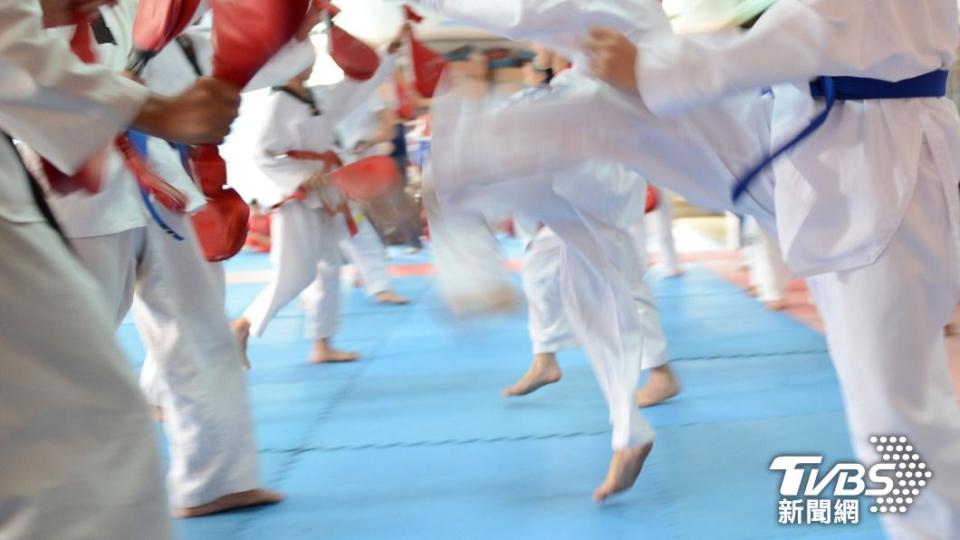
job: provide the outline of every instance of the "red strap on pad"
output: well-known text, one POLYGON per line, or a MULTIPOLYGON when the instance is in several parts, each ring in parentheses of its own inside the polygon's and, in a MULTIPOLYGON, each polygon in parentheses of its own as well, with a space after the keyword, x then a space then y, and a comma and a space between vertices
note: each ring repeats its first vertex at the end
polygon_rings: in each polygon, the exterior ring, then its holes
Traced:
POLYGON ((157 202, 173 212, 183 214, 186 210, 188 200, 186 195, 171 185, 153 171, 146 162, 143 156, 137 151, 132 142, 126 135, 119 135, 115 140, 115 145, 120 152, 128 169, 133 173, 140 187, 147 190, 157 202))
POLYGON ((650 213, 656 210, 659 206, 659 192, 651 185, 647 185, 647 194, 645 208, 645 213, 650 213))
POLYGON ((433 97, 447 63, 443 55, 423 44, 415 37, 412 26, 422 21, 423 17, 418 14, 408 6, 404 6, 406 21, 403 32, 408 42, 417 91, 424 97, 429 98, 433 97))

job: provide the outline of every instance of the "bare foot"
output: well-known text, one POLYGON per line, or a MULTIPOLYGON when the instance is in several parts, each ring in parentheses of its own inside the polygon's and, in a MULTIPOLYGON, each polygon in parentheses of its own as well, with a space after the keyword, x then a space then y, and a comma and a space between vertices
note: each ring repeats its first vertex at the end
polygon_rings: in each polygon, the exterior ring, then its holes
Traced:
POLYGON ((668 364, 651 370, 649 376, 647 383, 644 387, 637 391, 635 398, 637 406, 643 408, 659 404, 679 394, 680 390, 680 386, 679 381, 672 369, 668 364))
POLYGON ((643 466, 653 447, 653 442, 649 442, 645 447, 620 450, 615 451, 610 464, 607 477, 603 483, 594 493, 593 498, 595 502, 603 502, 612 495, 625 491, 633 486, 643 466))
POLYGON ((557 362, 555 353, 539 353, 534 356, 533 363, 528 371, 520 380, 510 387, 503 389, 501 393, 505 397, 514 397, 527 395, 535 391, 544 386, 558 382, 562 376, 562 372, 557 362))
POLYGON ((250 369, 251 365, 247 353, 248 342, 250 333, 251 323, 245 318, 241 317, 231 323, 231 326, 239 345, 241 349, 243 364, 246 369, 250 369))
POLYGON ((162 407, 156 406, 151 406, 150 408, 155 421, 159 423, 164 423, 164 411, 162 407))
POLYGON ((767 310, 772 311, 782 311, 788 308, 788 303, 786 299, 780 299, 767 302, 765 306, 767 310))
POLYGON ((375 299, 378 304, 397 305, 406 305, 410 303, 410 300, 398 294, 392 290, 387 290, 376 294, 375 299))
POLYGON ((328 363, 342 363, 355 361, 359 358, 359 354, 354 352, 340 351, 334 348, 330 344, 329 339, 322 339, 315 342, 309 358, 311 363, 317 364, 328 363))
POLYGON ((174 509, 172 513, 175 518, 190 518, 207 516, 239 509, 276 504, 285 500, 282 494, 264 489, 255 489, 226 495, 209 503, 193 507, 174 509))

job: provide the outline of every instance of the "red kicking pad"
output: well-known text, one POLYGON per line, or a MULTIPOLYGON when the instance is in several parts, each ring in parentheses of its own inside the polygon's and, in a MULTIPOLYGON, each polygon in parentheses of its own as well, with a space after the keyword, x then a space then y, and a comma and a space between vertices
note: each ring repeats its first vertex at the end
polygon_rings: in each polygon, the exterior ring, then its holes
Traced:
MULTIPOLYGON (((213 76, 243 88, 273 55, 295 36, 308 16, 309 0, 210 0, 214 18, 213 41, 214 48, 213 76)), ((247 238, 250 210, 244 200, 233 190, 226 186, 226 166, 215 146, 205 146, 192 149, 191 160, 195 174, 208 200, 207 206, 193 217, 194 226, 207 261, 219 261, 229 259, 241 250, 247 238)))
POLYGON ((347 77, 355 80, 364 81, 371 79, 379 68, 380 62, 379 56, 373 48, 338 26, 333 22, 333 18, 339 13, 339 9, 328 1, 320 0, 314 4, 326 12, 328 25, 328 53, 334 61, 344 72, 347 77))
POLYGON ((127 70, 135 74, 140 74, 148 61, 184 31, 196 15, 200 4, 200 0, 140 0, 137 5, 137 9, 133 29, 133 36, 134 46, 128 61, 127 70))
POLYGON ((447 63, 443 55, 422 44, 415 36, 411 26, 422 21, 422 17, 408 6, 404 6, 406 22, 403 31, 410 48, 411 63, 413 68, 416 89, 425 98, 433 97, 447 63))
POLYGON ((362 201, 372 200, 385 194, 400 181, 400 172, 394 160, 386 156, 373 156, 356 161, 349 165, 340 168, 330 173, 330 180, 350 198, 355 200, 362 201))
POLYGON ((659 206, 659 195, 657 190, 653 186, 647 185, 647 194, 645 208, 645 213, 650 213, 656 210, 659 206))
POLYGON ((225 188, 220 192, 211 196, 207 194, 208 200, 207 205, 199 212, 193 215, 192 219, 198 239, 207 260, 213 262, 226 260, 232 257, 241 250, 246 241, 250 214, 250 209, 244 200, 232 188, 225 188))

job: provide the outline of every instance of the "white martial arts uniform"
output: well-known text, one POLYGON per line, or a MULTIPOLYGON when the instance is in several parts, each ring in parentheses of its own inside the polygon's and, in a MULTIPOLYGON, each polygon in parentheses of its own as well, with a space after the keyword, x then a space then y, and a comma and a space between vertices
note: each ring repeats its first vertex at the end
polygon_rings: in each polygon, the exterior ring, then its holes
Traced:
MULTIPOLYGON (((522 276, 524 293, 527 299, 529 334, 534 353, 555 353, 561 350, 576 347, 578 342, 564 315, 561 282, 564 242, 550 228, 522 213, 515 216, 514 223, 521 240, 526 246, 522 276)), ((631 266, 635 271, 625 274, 638 312, 644 339, 642 361, 642 369, 651 369, 663 366, 668 362, 666 341, 652 291, 643 278, 647 268, 646 234, 643 211, 638 207, 622 209, 626 218, 619 216, 633 242, 600 242, 604 249, 618 247, 629 252, 611 255, 616 259, 636 260, 631 266)), ((551 91, 548 87, 535 87, 523 91, 511 98, 511 102, 520 102, 551 91)), ((647 185, 638 177, 618 167, 600 168, 596 171, 629 176, 641 192, 647 185)), ((561 74, 553 80, 561 89, 569 75, 561 74)), ((645 206, 646 199, 630 198, 634 204, 645 206)))
MULTIPOLYGON (((104 190, 94 195, 81 192, 51 198, 51 203, 79 257, 100 284, 117 326, 134 306, 135 321, 148 351, 141 383, 151 403, 163 408, 170 449, 171 463, 167 481, 171 505, 177 508, 199 506, 229 494, 259 488, 257 457, 241 353, 223 308, 223 287, 213 269, 204 261, 189 215, 169 212, 158 203, 153 204, 163 220, 185 239, 179 242, 166 233, 148 216, 135 179, 115 149, 110 151, 104 175, 104 190)), ((97 45, 99 62, 115 70, 123 69, 130 48, 136 1, 125 1, 103 11, 103 17, 117 44, 97 45)), ((148 165, 189 198, 188 212, 196 211, 206 201, 184 169, 178 153, 162 140, 148 139, 148 165)), ((191 82, 193 78, 155 70, 146 75, 148 84, 155 80, 191 82)))
MULTIPOLYGON (((650 310, 636 308, 653 303, 643 300, 650 295, 641 281, 645 270, 628 227, 643 220, 647 185, 640 176, 614 164, 593 163, 559 172, 554 176, 517 182, 524 193, 505 201, 502 193, 481 185, 476 195, 445 197, 441 191, 451 179, 445 177, 429 186, 425 198, 430 217, 441 293, 453 304, 475 302, 472 297, 465 300, 457 297, 504 281, 494 240, 472 240, 486 233, 484 211, 520 212, 526 220, 541 222, 554 231, 561 242, 560 288, 564 312, 576 339, 584 347, 609 406, 613 428, 612 445, 614 449, 642 447, 653 439, 653 430, 639 414, 634 399, 646 346, 645 333, 656 335, 660 320, 648 325, 650 310), (429 190, 434 186, 440 199, 435 200, 429 190)), ((570 69, 556 77, 547 91, 528 93, 513 99, 514 106, 567 93, 590 81, 570 69)), ((660 347, 650 368, 666 362, 663 340, 650 340, 651 351, 660 347)))
MULTIPOLYGON (((205 25, 192 26, 150 60, 145 69, 142 77, 151 89, 163 95, 173 96, 187 90, 198 76, 211 75, 213 56, 212 29, 205 25)), ((245 88, 244 92, 254 91, 285 81, 315 63, 316 55, 310 41, 299 42, 292 40, 261 68, 245 88)), ((209 271, 193 290, 197 302, 212 306, 223 306, 225 302, 226 284, 226 273, 222 262, 206 262, 209 271)), ((159 379, 159 373, 155 365, 154 345, 148 341, 147 354, 141 372, 140 383, 150 402, 159 405, 165 383, 159 379)), ((182 247, 172 254, 191 257, 182 266, 188 268, 195 264, 193 249, 186 246, 196 244, 196 236, 191 230, 189 235, 185 235, 182 247)), ((141 302, 135 302, 133 312, 140 326, 148 325, 151 315, 149 306, 141 302)), ((160 177, 183 179, 181 163, 168 160, 153 166, 175 169, 160 177)), ((221 317, 203 317, 204 323, 220 325, 221 317)), ((186 193, 199 193, 190 184, 182 187, 186 193)), ((207 8, 202 2, 196 18, 200 18, 207 8)), ((193 227, 189 224, 180 226, 177 230, 193 227)), ((172 217, 173 221, 183 220, 181 217, 172 217)))
POLYGON ((533 233, 525 252, 522 272, 523 288, 527 300, 528 312, 528 331, 534 354, 547 353, 556 353, 566 349, 574 348, 578 345, 565 318, 560 290, 560 277, 563 252, 562 242, 550 228, 544 227, 533 233))
POLYGON ((789 278, 789 271, 784 263, 777 239, 769 232, 759 227, 752 218, 745 218, 742 226, 746 242, 742 249, 748 268, 750 285, 755 287, 757 299, 767 303, 786 299, 787 289, 789 278))
MULTIPOLYGON (((364 282, 366 294, 372 296, 392 289, 391 281, 388 275, 388 265, 385 248, 377 232, 370 221, 353 207, 358 230, 356 235, 344 235, 340 243, 341 250, 347 260, 353 264, 364 282)), ((346 152, 350 152, 361 142, 376 134, 380 127, 380 114, 387 109, 387 104, 376 94, 340 121, 336 129, 340 145, 346 152)), ((383 154, 383 145, 376 145, 361 155, 350 154, 347 163, 366 157, 383 154)))
MULTIPOLYGON (((638 78, 643 99, 625 96, 600 83, 592 90, 505 114, 453 114, 446 125, 433 117, 437 142, 459 121, 469 122, 473 130, 451 142, 443 172, 478 190, 477 184, 559 169, 584 159, 612 159, 623 162, 695 202, 752 215, 764 226, 777 231, 787 264, 794 273, 808 277, 826 326, 829 345, 842 385, 853 445, 865 464, 878 460, 867 438, 875 434, 906 434, 937 475, 906 515, 886 515, 883 522, 892 538, 959 538, 960 529, 960 413, 949 380, 942 330, 956 303, 958 197, 960 130, 956 109, 949 100, 935 98, 839 102, 824 127, 783 158, 734 205, 731 184, 775 145, 788 140, 824 107, 811 97, 806 82, 821 75, 856 76, 899 81, 951 66, 958 40, 957 5, 953 0, 874 0, 858 2, 823 0, 781 0, 744 36, 714 35, 681 38, 650 31, 640 42, 638 78), (549 156, 529 155, 523 142, 546 132, 556 144, 549 156), (772 85, 774 100, 772 128, 761 129, 769 120, 758 89, 772 85), (483 147, 483 164, 465 149, 483 147), (589 114, 593 121, 574 125, 568 120, 589 114)), ((591 20, 582 10, 609 9, 608 1, 580 7, 569 4, 545 14, 538 9, 557 2, 491 2, 484 8, 504 17, 495 21, 505 35, 523 13, 558 35, 582 36, 591 20)), ((638 24, 667 23, 652 1, 638 24)), ((423 1, 434 6, 469 11, 473 2, 423 1)), ((435 143, 435 168, 442 149, 435 143)), ((448 196, 464 197, 462 186, 448 196)), ((614 16, 617 28, 630 29, 614 16)))
POLYGON ((658 189, 659 204, 656 209, 649 213, 645 220, 646 224, 641 227, 636 227, 633 232, 636 240, 646 246, 646 235, 651 225, 657 242, 660 264, 668 275, 676 275, 682 272, 673 233, 673 205, 669 193, 658 189))
MULTIPOLYGON (((0 533, 0 538, 76 540, 94 538, 106 540, 166 540, 171 534, 157 446, 147 409, 124 358, 112 336, 112 322, 99 295, 99 289, 37 209, 13 147, 0 140, 0 243, 5 256, 0 258, 0 305, 4 306, 0 320, 0 533)), ((37 149, 63 171, 75 171, 91 155, 131 122, 147 98, 147 90, 98 68, 81 65, 64 43, 42 32, 38 1, 0 0, 0 130, 37 149)))
MULTIPOLYGON (((171 505, 179 509, 208 503, 227 494, 258 488, 259 484, 255 444, 240 350, 229 326, 213 274, 203 259, 188 216, 175 214, 154 203, 165 222, 187 240, 179 242, 166 234, 147 214, 135 179, 116 150, 111 150, 103 190, 95 195, 81 192, 51 198, 51 204, 80 258, 100 284, 115 323, 118 327, 137 298, 136 323, 150 354, 148 364, 149 398, 166 412, 164 425, 170 444, 171 463, 167 481, 171 505), (151 369, 157 378, 151 381, 151 369)), ((97 46, 100 62, 115 70, 123 69, 129 47, 136 2, 122 2, 102 14, 117 43, 97 46)), ((189 196, 189 211, 197 210, 205 201, 184 170, 177 154, 166 142, 151 138, 148 144, 148 164, 176 187, 189 196)))
POLYGON ((339 246, 346 260, 353 264, 363 282, 366 294, 371 297, 392 290, 392 282, 388 273, 389 266, 384 245, 369 219, 361 213, 355 212, 354 217, 357 227, 357 233, 351 236, 348 232, 341 235, 339 246))
MULTIPOLYGON (((563 254, 563 243, 551 229, 544 227, 535 233, 526 250, 522 274, 524 291, 528 306, 529 334, 534 353, 554 353, 579 346, 566 320, 560 292, 560 279, 563 254)), ((641 368, 645 370, 663 366, 668 363, 666 340, 652 291, 641 275, 628 276, 635 304, 639 314, 644 338, 642 362, 641 368)), ((645 240, 642 225, 630 228, 641 269, 646 268, 646 253, 639 250, 644 246, 636 240, 638 235, 645 240)))
MULTIPOLYGON (((296 298, 316 279, 320 284, 316 294, 308 295, 306 335, 309 339, 318 340, 332 337, 339 324, 339 274, 341 259, 338 245, 343 235, 342 216, 332 212, 345 200, 338 190, 328 186, 323 194, 309 193, 304 200, 287 200, 271 217, 271 258, 276 271, 270 283, 245 311, 243 316, 251 323, 251 335, 261 336, 269 323, 283 307, 296 298)), ((274 199, 265 201, 268 205, 279 202, 297 191, 313 175, 323 170, 323 162, 293 159, 286 154, 295 151, 326 152, 336 146, 336 126, 353 110, 365 102, 392 71, 394 65, 392 56, 384 56, 377 74, 371 79, 362 83, 347 79, 333 86, 309 88, 315 99, 318 114, 314 117, 310 105, 278 89, 270 96, 255 153, 255 161, 262 171, 275 184, 274 199)))

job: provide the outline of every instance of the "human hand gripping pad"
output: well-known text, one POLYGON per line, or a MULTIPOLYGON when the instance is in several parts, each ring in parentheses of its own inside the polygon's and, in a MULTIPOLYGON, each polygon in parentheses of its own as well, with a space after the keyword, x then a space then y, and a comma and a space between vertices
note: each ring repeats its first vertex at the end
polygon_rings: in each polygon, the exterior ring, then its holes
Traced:
MULTIPOLYGON (((213 33, 213 76, 243 88, 277 51, 292 39, 306 18, 310 0, 212 0, 211 5, 214 20, 213 33)), ((207 206, 193 216, 194 227, 207 261, 219 261, 229 259, 241 250, 247 237, 250 209, 236 192, 227 186, 226 166, 216 146, 201 146, 191 150, 191 161, 194 174, 208 200, 207 206)))

